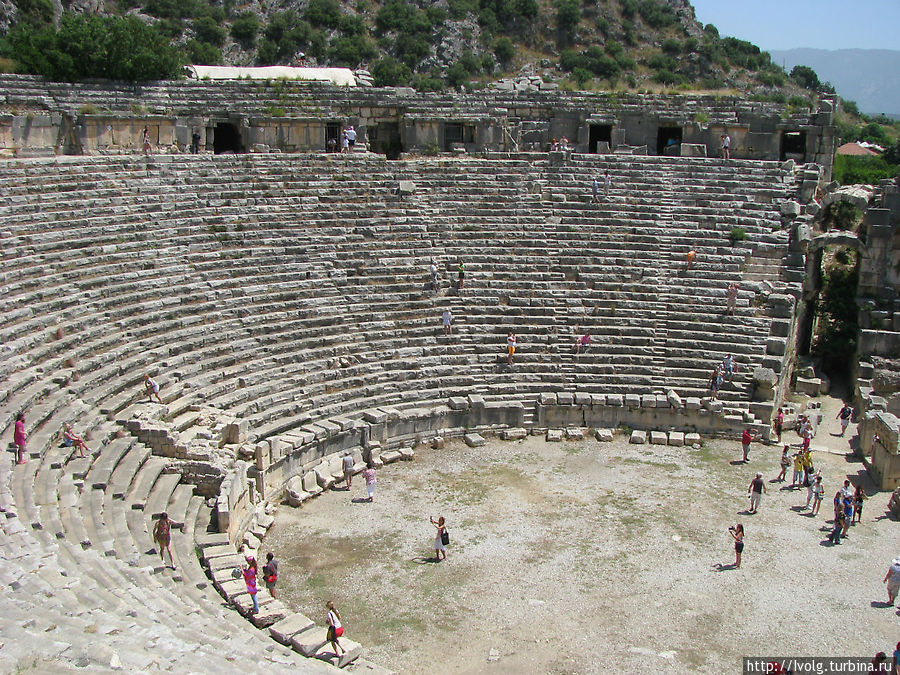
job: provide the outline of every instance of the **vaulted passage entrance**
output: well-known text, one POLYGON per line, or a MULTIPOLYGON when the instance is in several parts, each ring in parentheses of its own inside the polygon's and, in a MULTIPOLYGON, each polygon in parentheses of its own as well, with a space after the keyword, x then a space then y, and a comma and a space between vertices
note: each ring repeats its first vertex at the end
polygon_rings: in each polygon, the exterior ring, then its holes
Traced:
POLYGON ((659 127, 657 137, 657 155, 680 156, 680 147, 682 140, 682 129, 679 127, 659 127))
POLYGON ((236 124, 228 122, 216 123, 214 130, 214 138, 213 149, 215 154, 232 153, 239 153, 243 151, 240 133, 236 124))
POLYGON ((604 142, 608 144, 611 149, 612 144, 611 139, 612 125, 591 124, 589 127, 589 153, 599 153, 598 144, 604 142))

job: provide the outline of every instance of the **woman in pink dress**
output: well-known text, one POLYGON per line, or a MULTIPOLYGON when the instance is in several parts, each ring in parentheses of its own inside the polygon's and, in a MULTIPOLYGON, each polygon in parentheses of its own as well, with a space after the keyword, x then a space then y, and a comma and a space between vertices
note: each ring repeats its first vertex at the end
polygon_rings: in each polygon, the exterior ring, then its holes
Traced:
POLYGON ((14 431, 14 443, 17 449, 17 464, 24 464, 25 460, 24 456, 26 447, 27 435, 25 428, 25 417, 24 413, 19 413, 16 419, 14 431))

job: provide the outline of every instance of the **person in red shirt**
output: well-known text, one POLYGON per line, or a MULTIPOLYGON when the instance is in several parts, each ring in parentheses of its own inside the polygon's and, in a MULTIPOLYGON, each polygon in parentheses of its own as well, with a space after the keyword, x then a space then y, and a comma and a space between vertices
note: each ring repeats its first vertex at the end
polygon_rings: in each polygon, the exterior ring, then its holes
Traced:
POLYGON ((753 434, 749 428, 748 428, 743 431, 742 438, 743 462, 747 462, 748 460, 750 445, 754 440, 759 440, 759 436, 753 434))

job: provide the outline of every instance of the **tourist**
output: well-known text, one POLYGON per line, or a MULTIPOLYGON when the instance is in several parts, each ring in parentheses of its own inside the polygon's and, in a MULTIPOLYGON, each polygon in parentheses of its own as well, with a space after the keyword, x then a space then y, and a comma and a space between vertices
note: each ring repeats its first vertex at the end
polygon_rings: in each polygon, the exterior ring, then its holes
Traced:
POLYGON ((781 438, 783 427, 784 420, 784 416, 783 409, 779 408, 774 421, 774 429, 777 439, 780 444, 781 438))
POLYGON ((442 319, 443 331, 445 335, 452 335, 452 313, 449 307, 444 309, 442 315, 442 319))
POLYGON ((583 352, 587 352, 590 347, 592 336, 588 333, 584 333, 581 337, 577 339, 575 345, 574 350, 576 355, 577 355, 583 352))
POLYGON ((815 478, 811 477, 806 484, 807 486, 807 499, 804 508, 810 508, 814 503, 815 492, 816 484, 816 479, 821 477, 817 475, 815 478))
POLYGON ((686 255, 687 264, 686 271, 690 270, 696 258, 696 251, 693 250, 689 250, 686 255))
POLYGON ((597 176, 595 176, 592 182, 591 191, 592 189, 592 196, 591 203, 599 203, 600 199, 599 196, 599 190, 600 186, 599 181, 597 176))
POLYGON ((737 365, 732 354, 728 354, 723 359, 721 367, 722 371, 726 378, 730 380, 733 376, 737 369, 737 365))
POLYGON ((432 290, 434 291, 438 290, 438 286, 439 272, 436 262, 432 259, 430 267, 431 277, 432 290))
POLYGON ((711 400, 716 400, 718 392, 721 388, 724 382, 724 378, 721 373, 719 368, 717 366, 713 372, 709 384, 710 396, 711 400))
POLYGON ((76 435, 69 424, 64 425, 64 431, 63 435, 66 446, 73 446, 80 451, 79 457, 85 457, 85 449, 89 455, 91 451, 81 436, 76 435))
POLYGON ((851 498, 853 496, 854 490, 850 480, 845 478, 843 485, 841 489, 841 493, 843 497, 851 498))
POLYGON ((867 672, 872 673, 889 673, 889 666, 887 662, 887 656, 885 652, 879 651, 873 658, 867 672))
POLYGON ((341 617, 333 602, 328 600, 326 607, 328 611, 326 616, 327 632, 327 639, 331 644, 336 657, 340 657, 341 653, 346 653, 346 651, 340 644, 338 639, 344 634, 344 630, 341 617))
POLYGON ((894 651, 893 654, 891 675, 900 675, 900 642, 898 642, 894 651))
POLYGON ((793 474, 792 483, 790 487, 793 488, 802 486, 804 471, 804 454, 802 450, 800 450, 793 455, 793 474))
POLYGON ((722 134, 720 141, 721 141, 721 157, 724 159, 730 159, 731 155, 730 151, 731 139, 726 130, 726 132, 722 134))
POLYGON ((326 141, 326 149, 328 153, 333 153, 337 151, 337 139, 331 135, 326 141))
POLYGON ((604 176, 604 198, 608 197, 609 191, 611 185, 611 181, 608 169, 604 176))
POLYGON ((150 140, 149 128, 145 125, 142 131, 142 145, 143 151, 145 155, 149 155, 152 150, 152 146, 150 140))
POLYGON ((458 262, 457 270, 458 278, 458 282, 457 287, 460 291, 463 288, 465 275, 465 265, 461 258, 458 262))
POLYGON ((775 481, 784 482, 786 478, 786 472, 791 463, 790 454, 790 449, 788 445, 784 445, 783 452, 780 461, 781 471, 775 481))
POLYGON ((749 428, 746 428, 742 434, 742 442, 743 462, 745 463, 748 461, 749 457, 750 444, 754 441, 758 441, 760 437, 754 434, 749 428))
POLYGON ((159 516, 153 530, 153 538, 159 549, 161 560, 164 564, 164 553, 168 552, 170 558, 171 568, 175 569, 174 561, 171 549, 171 528, 180 526, 170 519, 166 512, 162 512, 159 516))
POLYGON ((559 146, 558 142, 556 138, 553 138, 550 145, 550 152, 554 152, 559 150, 559 146))
POLYGON ((741 565, 741 558, 744 547, 744 529, 742 524, 740 522, 735 526, 729 528, 729 532, 734 539, 735 561, 734 566, 737 570, 741 565))
POLYGON ((160 388, 157 382, 152 379, 149 374, 145 374, 144 381, 145 390, 148 396, 148 402, 152 402, 154 396, 156 396, 157 401, 162 404, 159 394, 160 388))
POLYGON ((436 561, 446 560, 446 544, 449 543, 449 535, 445 523, 445 519, 441 515, 436 521, 433 516, 429 520, 437 529, 434 543, 435 555, 436 561))
POLYGON ((347 489, 349 490, 352 485, 352 477, 355 463, 350 451, 346 450, 344 453, 342 460, 343 474, 347 489))
POLYGON ((726 313, 730 315, 734 315, 736 308, 736 301, 738 297, 738 283, 732 282, 727 288, 726 294, 727 296, 727 309, 726 313))
POLYGON ((257 595, 258 591, 257 584, 257 563, 254 557, 246 557, 246 566, 241 567, 241 573, 244 579, 248 594, 250 595, 253 605, 252 614, 258 614, 259 608, 257 595))
POLYGON ((762 478, 762 473, 758 472, 748 487, 748 496, 750 499, 750 508, 748 513, 752 514, 756 514, 761 503, 761 496, 766 493, 766 489, 765 484, 762 478))
POLYGON ((808 442, 805 443, 807 447, 803 448, 803 471, 804 469, 803 486, 809 486, 812 482, 815 469, 813 463, 811 452, 808 448, 808 442))
POLYGON ((514 354, 515 354, 517 347, 517 335, 513 332, 508 332, 507 339, 507 343, 508 365, 513 365, 514 354))
POLYGON ((365 480, 368 497, 368 502, 373 502, 376 484, 376 473, 371 461, 367 463, 367 468, 362 473, 365 480))
POLYGON ((813 487, 813 503, 811 511, 811 515, 815 516, 819 513, 819 509, 824 497, 824 486, 822 483, 822 476, 817 473, 813 487))
POLYGON ((831 532, 827 538, 833 544, 840 544, 841 534, 844 527, 844 513, 838 512, 833 522, 833 527, 831 532))
POLYGON ((191 154, 199 154, 200 147, 201 135, 196 129, 192 134, 191 141, 191 154))
POLYGON ((559 140, 559 150, 561 151, 565 151, 569 150, 569 142, 567 138, 567 137, 562 136, 559 140))
POLYGON ((349 153, 349 138, 347 130, 343 130, 341 136, 341 153, 349 153))
POLYGON ((14 427, 14 442, 17 452, 17 461, 16 463, 20 465, 25 463, 25 455, 27 438, 27 434, 25 430, 25 416, 24 412, 21 412, 17 415, 14 427))
MULTIPOLYGON (((897 595, 900 590, 900 557, 893 560, 883 580, 887 584, 888 600, 888 604, 892 606, 894 605, 897 595)), ((900 643, 897 647, 900 648, 900 643)))
POLYGON ((833 501, 833 508, 834 520, 835 522, 842 513, 842 497, 841 492, 842 491, 838 490, 835 495, 833 501))
POLYGON ((846 537, 852 520, 854 511, 853 504, 853 497, 851 496, 842 495, 842 514, 844 518, 842 532, 842 536, 846 537))
POLYGON ((835 419, 840 419, 841 431, 840 436, 844 436, 852 416, 853 410, 849 403, 845 403, 837 414, 835 419))
POLYGON ((357 135, 357 133, 352 125, 347 128, 348 149, 351 153, 354 149, 357 135))
POLYGON ((267 552, 267 561, 263 568, 263 575, 265 586, 272 598, 276 598, 276 586, 278 571, 278 564, 272 552, 267 552))
POLYGON ((861 484, 856 486, 856 488, 853 497, 853 517, 850 524, 855 524, 855 522, 861 522, 861 518, 863 507, 863 501, 867 498, 864 492, 861 484))

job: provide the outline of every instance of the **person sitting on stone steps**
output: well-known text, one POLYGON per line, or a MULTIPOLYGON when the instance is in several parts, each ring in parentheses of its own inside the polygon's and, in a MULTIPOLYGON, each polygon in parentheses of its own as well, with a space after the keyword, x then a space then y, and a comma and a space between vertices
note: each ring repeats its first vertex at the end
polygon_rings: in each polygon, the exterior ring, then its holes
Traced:
POLYGON ((578 355, 583 352, 587 352, 589 350, 591 343, 591 335, 586 332, 580 338, 576 339, 574 350, 575 354, 578 355))
POLYGON ((83 438, 75 434, 70 424, 65 424, 63 433, 64 443, 68 446, 72 446, 79 450, 79 457, 85 457, 85 449, 89 455, 92 452, 83 439, 83 438))

